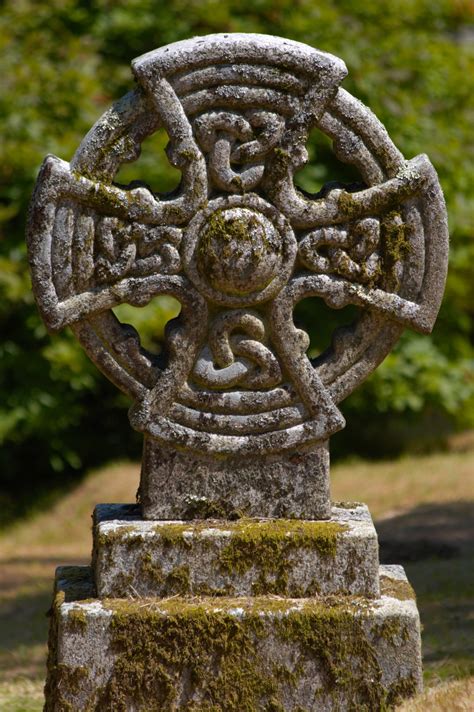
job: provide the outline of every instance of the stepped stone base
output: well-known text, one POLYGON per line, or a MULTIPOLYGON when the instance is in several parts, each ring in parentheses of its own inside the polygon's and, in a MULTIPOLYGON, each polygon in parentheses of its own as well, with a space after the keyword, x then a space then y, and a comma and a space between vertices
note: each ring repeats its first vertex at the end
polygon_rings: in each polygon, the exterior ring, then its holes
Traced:
POLYGON ((358 595, 373 598, 379 596, 378 548, 377 537, 368 508, 360 503, 332 507, 330 520, 320 521, 243 519, 235 521, 209 520, 198 522, 168 521, 146 521, 141 518, 137 507, 132 505, 99 505, 94 512, 94 545, 93 558, 97 595, 101 597, 116 597, 190 595, 220 595, 243 596, 274 594, 296 598, 332 594, 358 595))
POLYGON ((164 447, 151 437, 145 437, 140 485, 140 499, 143 519, 153 520, 184 519, 231 519, 241 517, 265 517, 311 519, 329 519, 330 513, 329 470, 329 451, 327 442, 311 450, 304 452, 300 451, 271 457, 231 457, 220 459, 207 459, 164 447))
POLYGON ((421 690, 421 666, 419 618, 412 591, 400 566, 380 567, 381 598, 375 601, 353 596, 339 596, 297 599, 263 596, 252 598, 221 598, 115 599, 95 600, 90 567, 63 567, 58 570, 51 628, 46 711, 168 712, 186 710, 196 712, 307 712, 380 711, 421 690))

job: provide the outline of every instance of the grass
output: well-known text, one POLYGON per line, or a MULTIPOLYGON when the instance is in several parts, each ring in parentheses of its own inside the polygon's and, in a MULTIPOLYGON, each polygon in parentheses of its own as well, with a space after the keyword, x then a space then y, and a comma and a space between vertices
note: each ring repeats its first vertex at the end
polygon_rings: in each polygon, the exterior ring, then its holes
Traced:
MULTIPOLYGON (((423 625, 424 662, 426 693, 400 708, 400 712, 472 710, 474 691, 474 557, 472 544, 474 540, 474 452, 472 448, 465 451, 406 458, 388 463, 351 462, 337 465, 332 470, 332 499, 366 501, 375 517, 384 561, 404 564, 417 594, 423 625)), ((5 712, 37 712, 42 709, 47 630, 46 612, 49 608, 54 570, 57 565, 90 562, 90 515, 97 502, 134 502, 140 467, 123 462, 92 473, 80 485, 51 508, 9 528, 0 537, 0 711, 5 712)))

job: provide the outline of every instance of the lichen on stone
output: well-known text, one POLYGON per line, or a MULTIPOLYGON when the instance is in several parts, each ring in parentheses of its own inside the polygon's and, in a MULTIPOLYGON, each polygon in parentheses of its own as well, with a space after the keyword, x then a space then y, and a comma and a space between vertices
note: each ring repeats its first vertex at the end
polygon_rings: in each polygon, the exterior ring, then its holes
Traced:
POLYGON ((381 575, 380 580, 380 586, 382 595, 394 598, 398 600, 416 600, 416 595, 411 585, 405 580, 398 580, 387 576, 381 575))
POLYGON ((254 568, 256 577, 252 587, 254 596, 270 593, 308 596, 317 592, 318 584, 311 586, 312 590, 298 591, 288 591, 289 576, 292 566, 292 555, 300 548, 317 551, 320 556, 333 558, 336 554, 339 536, 349 527, 333 522, 304 522, 296 520, 273 520, 269 521, 241 520, 233 527, 229 541, 219 553, 218 566, 221 572, 228 575, 243 574, 254 568))
POLYGON ((381 247, 383 268, 382 272, 388 288, 397 289, 399 285, 399 277, 397 273, 397 265, 404 260, 409 255, 411 247, 409 236, 409 229, 407 225, 402 219, 397 211, 392 211, 384 215, 381 221, 381 247))
POLYGON ((251 599, 200 599, 193 601, 178 598, 144 600, 139 607, 127 601, 104 602, 113 615, 111 621, 111 649, 115 657, 113 674, 98 695, 99 707, 126 712, 132 701, 138 710, 171 712, 176 709, 239 712, 243 710, 273 712, 280 710, 285 695, 295 695, 300 682, 307 674, 308 666, 317 662, 322 678, 321 698, 331 697, 336 707, 341 694, 350 702, 347 709, 353 712, 385 710, 389 699, 398 699, 399 691, 406 680, 399 680, 394 690, 383 686, 378 658, 365 632, 364 622, 369 609, 363 599, 338 597, 322 600, 293 601, 276 597, 259 597, 251 599), (295 655, 287 661, 270 664, 270 658, 260 652, 266 645, 294 645, 295 655))

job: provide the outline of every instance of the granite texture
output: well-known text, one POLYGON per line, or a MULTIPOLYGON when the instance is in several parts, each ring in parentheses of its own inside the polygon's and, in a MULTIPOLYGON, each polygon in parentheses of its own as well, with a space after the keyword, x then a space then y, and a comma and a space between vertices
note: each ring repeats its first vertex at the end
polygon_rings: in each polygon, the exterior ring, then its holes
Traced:
MULTIPOLYGON (((273 597, 229 598, 107 599, 103 601, 92 598, 77 600, 75 589, 82 576, 91 576, 88 567, 70 567, 58 570, 56 599, 53 608, 52 630, 57 646, 50 648, 46 711, 92 712, 96 711, 171 712, 175 710, 219 710, 223 712, 278 710, 285 712, 331 712, 390 709, 404 697, 421 690, 421 661, 418 613, 413 595, 400 567, 381 567, 382 597, 376 601, 356 597, 295 599, 273 597)), ((82 585, 81 596, 87 595, 82 585)))
POLYGON ((94 515, 93 555, 95 584, 98 598, 145 597, 166 597, 174 595, 221 595, 244 596, 275 594, 292 598, 332 594, 365 596, 372 599, 379 595, 379 569, 377 536, 367 506, 361 505, 349 508, 333 507, 329 521, 275 520, 244 519, 236 521, 206 520, 198 522, 168 521, 146 521, 137 516, 135 507, 128 505, 97 505, 94 515))
POLYGON ((224 34, 193 38, 150 52, 132 63, 137 86, 99 119, 80 145, 70 164, 51 156, 44 161, 32 202, 28 230, 28 244, 34 292, 43 318, 51 330, 70 326, 95 364, 135 402, 130 411, 131 425, 159 444, 189 454, 190 469, 196 455, 217 459, 240 457, 262 458, 318 446, 345 425, 337 404, 348 395, 382 362, 406 327, 430 332, 439 308, 446 275, 448 237, 444 201, 434 168, 424 154, 406 161, 372 112, 339 86, 348 70, 340 59, 297 42, 263 35, 224 34), (161 127, 169 134, 168 160, 183 173, 180 187, 171 196, 137 183, 124 187, 112 182, 121 164, 138 158, 142 141, 161 127), (316 127, 332 140, 337 158, 356 167, 361 181, 355 184, 328 183, 316 196, 305 195, 294 186, 293 175, 308 159, 306 144, 309 132, 316 127), (160 294, 170 294, 182 303, 181 315, 167 326, 165 356, 161 360, 141 347, 140 335, 129 325, 118 322, 111 309, 124 302, 141 307, 160 294), (361 308, 358 320, 335 334, 332 343, 317 359, 307 358, 308 335, 292 322, 295 303, 314 295, 336 310, 350 303, 361 308))
POLYGON ((308 452, 298 452, 263 458, 236 456, 229 458, 214 459, 195 456, 162 446, 153 439, 145 437, 139 495, 143 518, 150 520, 208 518, 234 519, 240 517, 274 517, 312 519, 327 519, 330 515, 329 469, 329 453, 327 443, 308 452))

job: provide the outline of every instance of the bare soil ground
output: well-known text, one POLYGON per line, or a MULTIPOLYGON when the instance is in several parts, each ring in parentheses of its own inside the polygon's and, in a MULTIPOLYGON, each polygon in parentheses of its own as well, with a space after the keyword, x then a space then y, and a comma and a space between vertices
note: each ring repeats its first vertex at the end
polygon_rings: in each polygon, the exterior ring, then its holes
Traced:
MULTIPOLYGON (((461 712, 474 710, 474 451, 470 444, 458 452, 406 458, 390 463, 350 462, 335 466, 332 471, 333 499, 366 501, 375 519, 381 546, 381 559, 386 563, 403 563, 417 594, 422 620, 426 693, 402 706, 399 712, 461 712)), ((56 565, 89 563, 90 557, 90 515, 97 502, 133 502, 139 476, 138 464, 121 463, 91 473, 76 489, 65 496, 50 509, 12 527, 0 535, 0 712, 37 712, 42 709, 48 619, 46 613, 50 605, 52 581, 56 565)))

